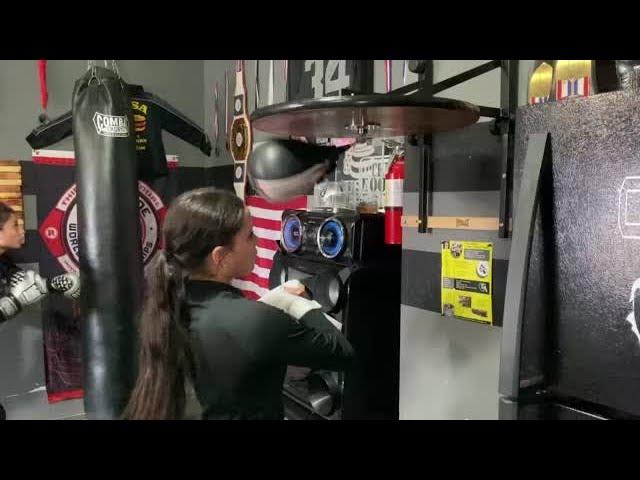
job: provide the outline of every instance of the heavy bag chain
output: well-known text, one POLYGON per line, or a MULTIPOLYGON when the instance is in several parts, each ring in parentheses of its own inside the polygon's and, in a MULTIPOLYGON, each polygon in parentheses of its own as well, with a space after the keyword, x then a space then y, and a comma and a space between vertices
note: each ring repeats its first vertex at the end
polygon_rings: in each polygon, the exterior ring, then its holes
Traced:
MULTIPOLYGON (((119 80, 122 80, 121 77, 118 66, 117 65, 116 60, 103 60, 106 69, 110 69, 115 73, 119 80), (109 61, 111 65, 111 68, 109 66, 109 61)), ((90 81, 95 78, 97 81, 96 70, 96 64, 95 60, 88 60, 88 64, 87 69, 92 71, 92 76, 90 81)))

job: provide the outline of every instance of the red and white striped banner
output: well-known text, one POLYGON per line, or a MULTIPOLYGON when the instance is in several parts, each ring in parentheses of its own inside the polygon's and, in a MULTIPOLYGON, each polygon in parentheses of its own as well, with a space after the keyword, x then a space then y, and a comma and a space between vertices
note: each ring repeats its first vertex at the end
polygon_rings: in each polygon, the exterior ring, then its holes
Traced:
POLYGON ((278 248, 277 242, 280 238, 281 221, 282 211, 289 209, 307 209, 308 203, 308 196, 297 197, 288 202, 280 203, 272 203, 258 196, 247 196, 244 201, 249 208, 252 217, 254 234, 258 237, 256 261, 252 273, 242 278, 233 280, 232 285, 241 290, 246 297, 254 300, 259 298, 269 290, 269 276, 273 263, 273 258, 278 248))
MULTIPOLYGON (((47 165, 68 166, 75 166, 75 156, 74 151, 56 150, 32 150, 32 159, 35 163, 47 165)), ((167 163, 168 168, 177 168, 179 165, 179 157, 176 155, 166 155, 167 163)))

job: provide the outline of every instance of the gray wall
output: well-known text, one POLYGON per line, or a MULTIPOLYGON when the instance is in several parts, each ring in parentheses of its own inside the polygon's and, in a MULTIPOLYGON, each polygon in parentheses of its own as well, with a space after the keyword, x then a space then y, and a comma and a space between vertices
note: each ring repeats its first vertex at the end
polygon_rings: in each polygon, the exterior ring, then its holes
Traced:
MULTIPOLYGON (((0 115, 0 137, 2 141, 0 157, 27 160, 31 158, 31 149, 24 139, 33 128, 38 125, 37 118, 41 110, 37 62, 33 60, 0 60, 0 109, 10 114, 0 115)), ((203 60, 120 60, 117 65, 125 81, 142 85, 148 90, 164 99, 198 124, 202 124, 204 108, 202 100, 203 82, 203 60)), ((52 118, 71 110, 71 99, 75 81, 87 70, 87 60, 48 60, 47 79, 49 94, 48 113, 52 118)), ((183 166, 204 166, 207 157, 190 145, 164 132, 163 137, 167 153, 179 155, 183 166)), ((69 138, 49 148, 54 149, 73 150, 72 138, 69 138)))
MULTIPOLYGON (((416 228, 405 228, 403 234, 403 300, 401 320, 400 419, 496 419, 498 415, 498 378, 501 328, 441 316, 439 311, 440 265, 440 241, 446 239, 494 241, 494 317, 504 299, 504 289, 510 241, 498 238, 497 233, 450 230, 435 230, 431 233, 418 234, 416 228)), ((495 161, 478 154, 479 143, 463 140, 456 154, 468 153, 469 164, 457 162, 460 171, 452 172, 448 166, 440 164, 436 169, 433 204, 433 215, 452 216, 498 216, 499 190, 491 185, 497 185, 495 161), (449 178, 446 186, 443 177, 449 178)), ((443 92, 439 96, 459 99, 491 107, 499 107, 500 72, 496 70, 443 92)), ((478 65, 487 60, 435 61, 434 81, 439 81, 478 65)), ((418 197, 415 181, 405 181, 404 211, 406 215, 418 215, 418 197)), ((519 104, 526 103, 528 78, 534 61, 520 61, 519 104)), ((400 86, 402 78, 400 61, 394 71, 394 87, 400 86)), ((381 69, 378 73, 379 85, 383 85, 381 69)), ((439 152, 436 148, 435 159, 437 163, 439 152)))
MULTIPOLYGON (((83 405, 81 399, 50 405, 46 402, 42 329, 39 310, 37 304, 0 328, 0 402, 4 404, 10 418, 29 419, 74 418, 83 412, 83 405)), ((31 149, 24 139, 38 123, 37 118, 40 112, 39 82, 35 60, 0 61, 0 131, 0 159, 31 160, 31 149)), ((204 62, 200 60, 174 61, 122 60, 117 63, 125 81, 142 85, 148 90, 164 99, 198 124, 203 125, 204 109, 202 94, 204 79, 204 62)), ((74 83, 86 70, 87 60, 49 60, 48 65, 49 114, 52 118, 70 110, 74 83)), ((194 147, 164 132, 163 137, 166 153, 179 155, 182 166, 204 167, 207 157, 194 147)), ((36 229, 41 219, 35 219, 37 196, 25 196, 26 229, 36 229)), ((47 148, 63 150, 73 150, 72 138, 47 148)), ((26 266, 37 270, 38 264, 26 266)))
MULTIPOLYGON (((463 100, 480 105, 491 106, 499 106, 499 90, 500 74, 499 70, 493 70, 462 84, 441 92, 438 96, 463 100)), ((489 61, 490 60, 434 60, 434 82, 440 81, 468 70, 489 61)), ((521 60, 519 66, 519 105, 525 104, 527 100, 527 90, 526 86, 533 67, 534 60, 521 60)), ((375 71, 374 88, 376 92, 384 92, 384 65, 383 60, 376 60, 374 66, 375 71)), ((402 86, 402 76, 403 60, 393 60, 392 67, 392 87, 397 88, 402 86)), ((407 79, 408 84, 417 81, 417 75, 408 70, 407 79)))

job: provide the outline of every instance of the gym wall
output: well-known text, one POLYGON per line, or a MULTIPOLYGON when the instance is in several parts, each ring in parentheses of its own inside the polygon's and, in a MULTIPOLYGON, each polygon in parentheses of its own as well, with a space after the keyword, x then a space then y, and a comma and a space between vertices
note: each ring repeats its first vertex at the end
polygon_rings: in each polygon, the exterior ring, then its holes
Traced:
MULTIPOLYGON (((415 228, 405 228, 403 234, 403 284, 401 330, 400 419, 493 419, 498 417, 498 379, 501 326, 510 240, 498 238, 497 232, 449 230, 435 230, 431 233, 419 234, 415 228), (487 326, 440 315, 440 241, 445 239, 492 241, 494 245, 494 306, 495 326, 487 326)), ((434 183, 433 214, 445 216, 481 216, 496 217, 499 211, 500 139, 488 133, 489 119, 483 118, 479 124, 464 130, 439 135, 434 138, 434 183)), ((440 93, 444 97, 459 99, 486 106, 500 107, 500 70, 495 70, 440 93)), ((224 121, 224 70, 235 71, 235 61, 205 61, 204 104, 205 125, 210 129, 212 124, 214 85, 218 81, 222 112, 220 118, 224 121)), ((404 215, 418 215, 418 172, 414 148, 407 148, 407 169, 404 199, 404 215)), ((440 81, 479 65, 489 60, 439 60, 434 62, 434 82, 440 81)), ((519 67, 519 105, 526 104, 528 80, 533 67, 534 60, 522 60, 519 67)), ((284 101, 284 62, 279 60, 275 62, 274 103, 284 101)), ((249 60, 245 63, 250 112, 255 109, 255 60, 249 60)), ((267 103, 269 61, 263 59, 260 63, 260 106, 267 103)), ((384 62, 377 59, 374 64, 374 90, 384 92, 384 62)), ((402 61, 393 61, 393 89, 402 85, 402 61)), ((214 164, 230 168, 231 158, 226 151, 214 164)), ((418 75, 408 72, 407 84, 416 81, 418 75)), ((255 131, 256 141, 266 136, 255 131)), ((230 76, 230 90, 235 83, 230 76)))
MULTIPOLYGON (((404 228, 403 235, 400 394, 400 419, 498 419, 498 379, 502 315, 510 246, 510 239, 500 239, 496 232, 433 229, 431 233, 419 234, 416 228, 404 228), (440 315, 440 244, 442 240, 490 241, 494 243, 493 297, 494 327, 440 315)), ((489 134, 489 119, 481 119, 481 123, 459 131, 434 135, 434 171, 433 216, 476 216, 497 217, 499 212, 500 166, 500 138, 489 134)), ((439 96, 469 101, 476 104, 492 107, 500 107, 500 71, 496 70, 440 93, 439 96)), ((404 215, 418 215, 418 167, 415 148, 408 147, 404 191, 404 215)), ((486 62, 486 60, 434 61, 434 83, 486 62)), ((524 59, 519 66, 519 105, 526 104, 528 79, 534 62, 524 59)), ((394 87, 400 86, 401 76, 394 67, 394 87)), ((377 78, 383 83, 383 72, 377 72, 377 78)))
MULTIPOLYGON (((418 234, 415 229, 405 229, 403 247, 403 283, 400 387, 400 418, 405 419, 497 419, 497 393, 500 329, 439 316, 440 239, 489 240, 495 243, 495 288, 494 310, 497 318, 502 308, 510 241, 498 238, 494 233, 451 230, 438 230, 430 234, 418 234)), ((479 125, 462 132, 452 132, 435 139, 434 215, 497 216, 499 185, 497 175, 499 168, 495 142, 486 131, 486 125, 479 125)), ((40 313, 37 306, 0 328, 0 398, 13 418, 68 418, 82 413, 82 401, 70 401, 48 406, 44 390, 44 368, 40 313)), ((224 70, 234 71, 235 61, 125 61, 118 62, 124 79, 143 85, 201 124, 212 140, 213 82, 219 81, 221 131, 224 127, 224 70)), ((23 61, 0 61, 0 103, 3 113, 0 117, 1 158, 29 161, 32 153, 24 138, 36 124, 40 112, 38 79, 35 60, 23 61)), ((192 147, 165 133, 164 138, 167 153, 179 155, 182 166, 194 172, 182 184, 183 189, 192 188, 202 181, 231 182, 231 159, 222 142, 220 157, 206 157, 192 147)), ((54 117, 70 109, 73 84, 86 68, 86 60, 48 61, 49 115, 54 117)), ((499 72, 494 71, 441 93, 446 96, 489 106, 499 105, 499 72)), ((485 62, 480 60, 435 61, 435 82, 485 62)), ((405 215, 416 215, 418 199, 416 174, 411 172, 411 149, 408 150, 409 164, 405 186, 405 215)), ((534 61, 520 61, 519 104, 526 103, 527 81, 534 61)), ((27 228, 36 229, 39 219, 35 218, 37 194, 25 197, 27 228)), ((283 61, 276 61, 275 103, 284 100, 283 61)), ((260 61, 261 106, 266 104, 269 62, 260 61)), ((254 61, 246 61, 250 111, 254 109, 254 61)), ((375 62, 375 90, 382 93, 384 82, 382 60, 375 62)), ((399 87, 402 81, 402 61, 395 61, 392 86, 399 87)), ((68 139, 50 148, 72 150, 72 140, 68 139)), ((408 83, 415 81, 416 75, 409 73, 408 83)), ((235 80, 230 76, 230 91, 235 80)), ((256 141, 264 137, 257 133, 256 141)))
MULTIPOLYGON (((10 419, 28 419, 78 418, 83 412, 82 400, 72 400, 48 405, 45 389, 45 368, 41 311, 42 304, 31 307, 16 318, 0 327, 0 402, 4 404, 10 419)), ((28 133, 39 124, 37 118, 41 111, 37 64, 36 60, 0 60, 0 103, 2 111, 0 118, 0 159, 11 159, 31 162, 31 149, 25 140, 28 133)), ((203 123, 204 107, 202 95, 204 79, 204 61, 184 60, 118 60, 119 69, 125 81, 142 85, 148 90, 158 95, 210 132, 203 123)), ((206 163, 207 157, 190 145, 164 132, 163 139, 167 153, 178 155, 180 160, 177 183, 178 192, 209 184, 231 187, 231 173, 226 179, 206 163)), ((87 68, 87 60, 48 60, 47 76, 49 96, 48 114, 52 119, 70 110, 74 84, 87 68)), ((38 218, 38 193, 31 184, 27 168, 23 177, 27 246, 13 256, 19 263, 38 271, 41 255, 51 255, 41 244, 37 228, 44 218, 38 218)), ((73 141, 71 137, 47 148, 58 150, 73 150, 73 141)))

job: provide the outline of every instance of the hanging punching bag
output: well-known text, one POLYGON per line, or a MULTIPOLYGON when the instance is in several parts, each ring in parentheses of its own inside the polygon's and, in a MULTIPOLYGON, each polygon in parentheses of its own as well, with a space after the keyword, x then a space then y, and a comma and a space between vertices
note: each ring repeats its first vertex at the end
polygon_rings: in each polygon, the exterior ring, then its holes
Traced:
POLYGON ((256 145, 250 155, 249 161, 248 172, 250 183, 259 195, 272 202, 286 202, 297 196, 313 193, 314 185, 326 175, 334 170, 341 155, 349 149, 349 145, 340 147, 317 145, 294 140, 275 139, 262 142, 256 145))
POLYGON ((135 138, 132 132, 133 123, 129 102, 119 77, 109 69, 93 66, 76 83, 73 95, 73 133, 75 148, 79 231, 81 238, 79 253, 80 272, 83 284, 81 299, 85 403, 85 410, 89 419, 119 419, 135 381, 136 341, 134 322, 141 306, 143 278, 142 258, 139 228, 135 138))

